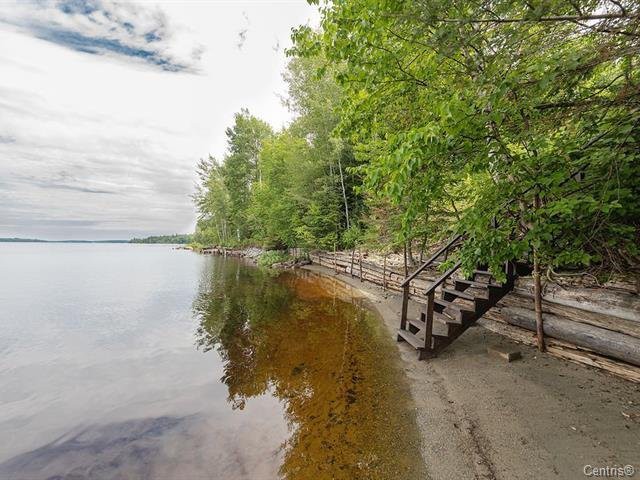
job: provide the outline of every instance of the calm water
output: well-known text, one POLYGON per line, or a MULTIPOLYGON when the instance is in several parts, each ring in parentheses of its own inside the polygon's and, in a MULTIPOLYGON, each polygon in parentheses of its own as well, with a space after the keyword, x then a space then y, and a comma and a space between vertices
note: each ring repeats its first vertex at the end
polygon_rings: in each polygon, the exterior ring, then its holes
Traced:
POLYGON ((407 387, 391 341, 379 322, 350 292, 325 278, 302 272, 271 275, 233 259, 208 258, 162 245, 0 244, 0 479, 275 479, 410 479, 424 476, 414 418, 407 387))

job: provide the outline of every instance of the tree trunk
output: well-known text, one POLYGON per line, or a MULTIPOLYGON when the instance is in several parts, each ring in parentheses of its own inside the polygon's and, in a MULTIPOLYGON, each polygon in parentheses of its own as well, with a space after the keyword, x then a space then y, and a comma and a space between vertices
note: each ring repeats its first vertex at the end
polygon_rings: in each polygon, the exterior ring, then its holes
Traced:
POLYGON ((536 322, 537 344, 539 351, 544 352, 545 350, 542 309, 542 294, 540 269, 537 249, 534 249, 534 267, 533 271, 534 287, 534 296, 535 314, 536 322))
POLYGON ((343 172, 341 165, 341 161, 338 155, 338 163, 341 185, 345 211, 346 225, 347 229, 351 228, 350 227, 349 211, 348 204, 345 187, 343 172))
POLYGON ((406 278, 408 275, 408 271, 407 252, 407 244, 405 241, 404 246, 404 272, 406 278))
POLYGON ((407 254, 406 254, 408 266, 414 267, 415 263, 412 252, 412 243, 409 239, 406 243, 406 250, 407 254))
MULTIPOLYGON (((544 352, 545 349, 542 309, 542 292, 539 259, 538 250, 534 246, 533 253, 533 258, 534 264, 533 269, 534 291, 534 300, 536 324, 537 344, 539 351, 544 352)), ((534 199, 534 207, 537 211, 540 206, 540 197, 537 192, 534 199)))
POLYGON ((219 225, 217 220, 213 223, 215 223, 216 231, 218 239, 218 242, 222 242, 222 233, 219 225))
POLYGON ((423 237, 421 245, 419 261, 421 265, 423 262, 424 251, 426 247, 426 245, 428 238, 427 234, 426 233, 423 237))

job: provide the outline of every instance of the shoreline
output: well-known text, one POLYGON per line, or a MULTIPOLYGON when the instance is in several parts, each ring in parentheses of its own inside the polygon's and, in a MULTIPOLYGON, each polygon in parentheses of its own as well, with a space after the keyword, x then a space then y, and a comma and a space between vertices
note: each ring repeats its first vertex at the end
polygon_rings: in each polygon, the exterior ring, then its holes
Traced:
MULTIPOLYGON (((477 325, 470 329, 435 359, 419 362, 415 350, 402 343, 396 344, 401 364, 405 371, 416 410, 416 417, 423 444, 422 455, 431 478, 490 479, 582 478, 584 465, 605 466, 634 464, 640 445, 640 389, 637 385, 589 367, 575 364, 539 352, 530 346, 519 344, 477 325), (485 350, 491 345, 507 345, 522 352, 522 359, 511 363, 489 356, 485 350)), ((343 282, 364 297, 383 322, 391 338, 395 343, 401 302, 401 295, 314 264, 300 268, 343 282)))

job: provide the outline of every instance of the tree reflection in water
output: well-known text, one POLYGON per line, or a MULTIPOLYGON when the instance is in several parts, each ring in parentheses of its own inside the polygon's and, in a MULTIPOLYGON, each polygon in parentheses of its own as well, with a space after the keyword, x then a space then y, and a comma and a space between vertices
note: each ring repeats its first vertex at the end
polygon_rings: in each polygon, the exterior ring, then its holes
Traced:
POLYGON ((370 479, 425 478, 420 452, 420 444, 408 388, 391 342, 385 336, 380 321, 361 305, 361 301, 335 289, 323 278, 308 272, 285 272, 276 277, 256 268, 246 266, 233 259, 212 259, 203 275, 194 310, 199 320, 196 346, 206 351, 216 347, 224 362, 223 382, 227 387, 232 408, 242 410, 251 397, 269 393, 283 402, 290 435, 283 445, 283 461, 279 475, 286 479, 370 479))

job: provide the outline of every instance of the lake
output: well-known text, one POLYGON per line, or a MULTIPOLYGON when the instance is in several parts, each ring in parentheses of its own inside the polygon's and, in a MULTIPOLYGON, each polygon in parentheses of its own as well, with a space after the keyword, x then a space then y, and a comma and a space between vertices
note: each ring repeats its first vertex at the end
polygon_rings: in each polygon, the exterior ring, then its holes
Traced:
POLYGON ((274 274, 233 259, 204 256, 162 245, 96 244, 0 244, 0 479, 13 479, 373 479, 424 478, 420 444, 407 383, 393 341, 380 321, 353 292, 329 278, 303 271, 274 274))

